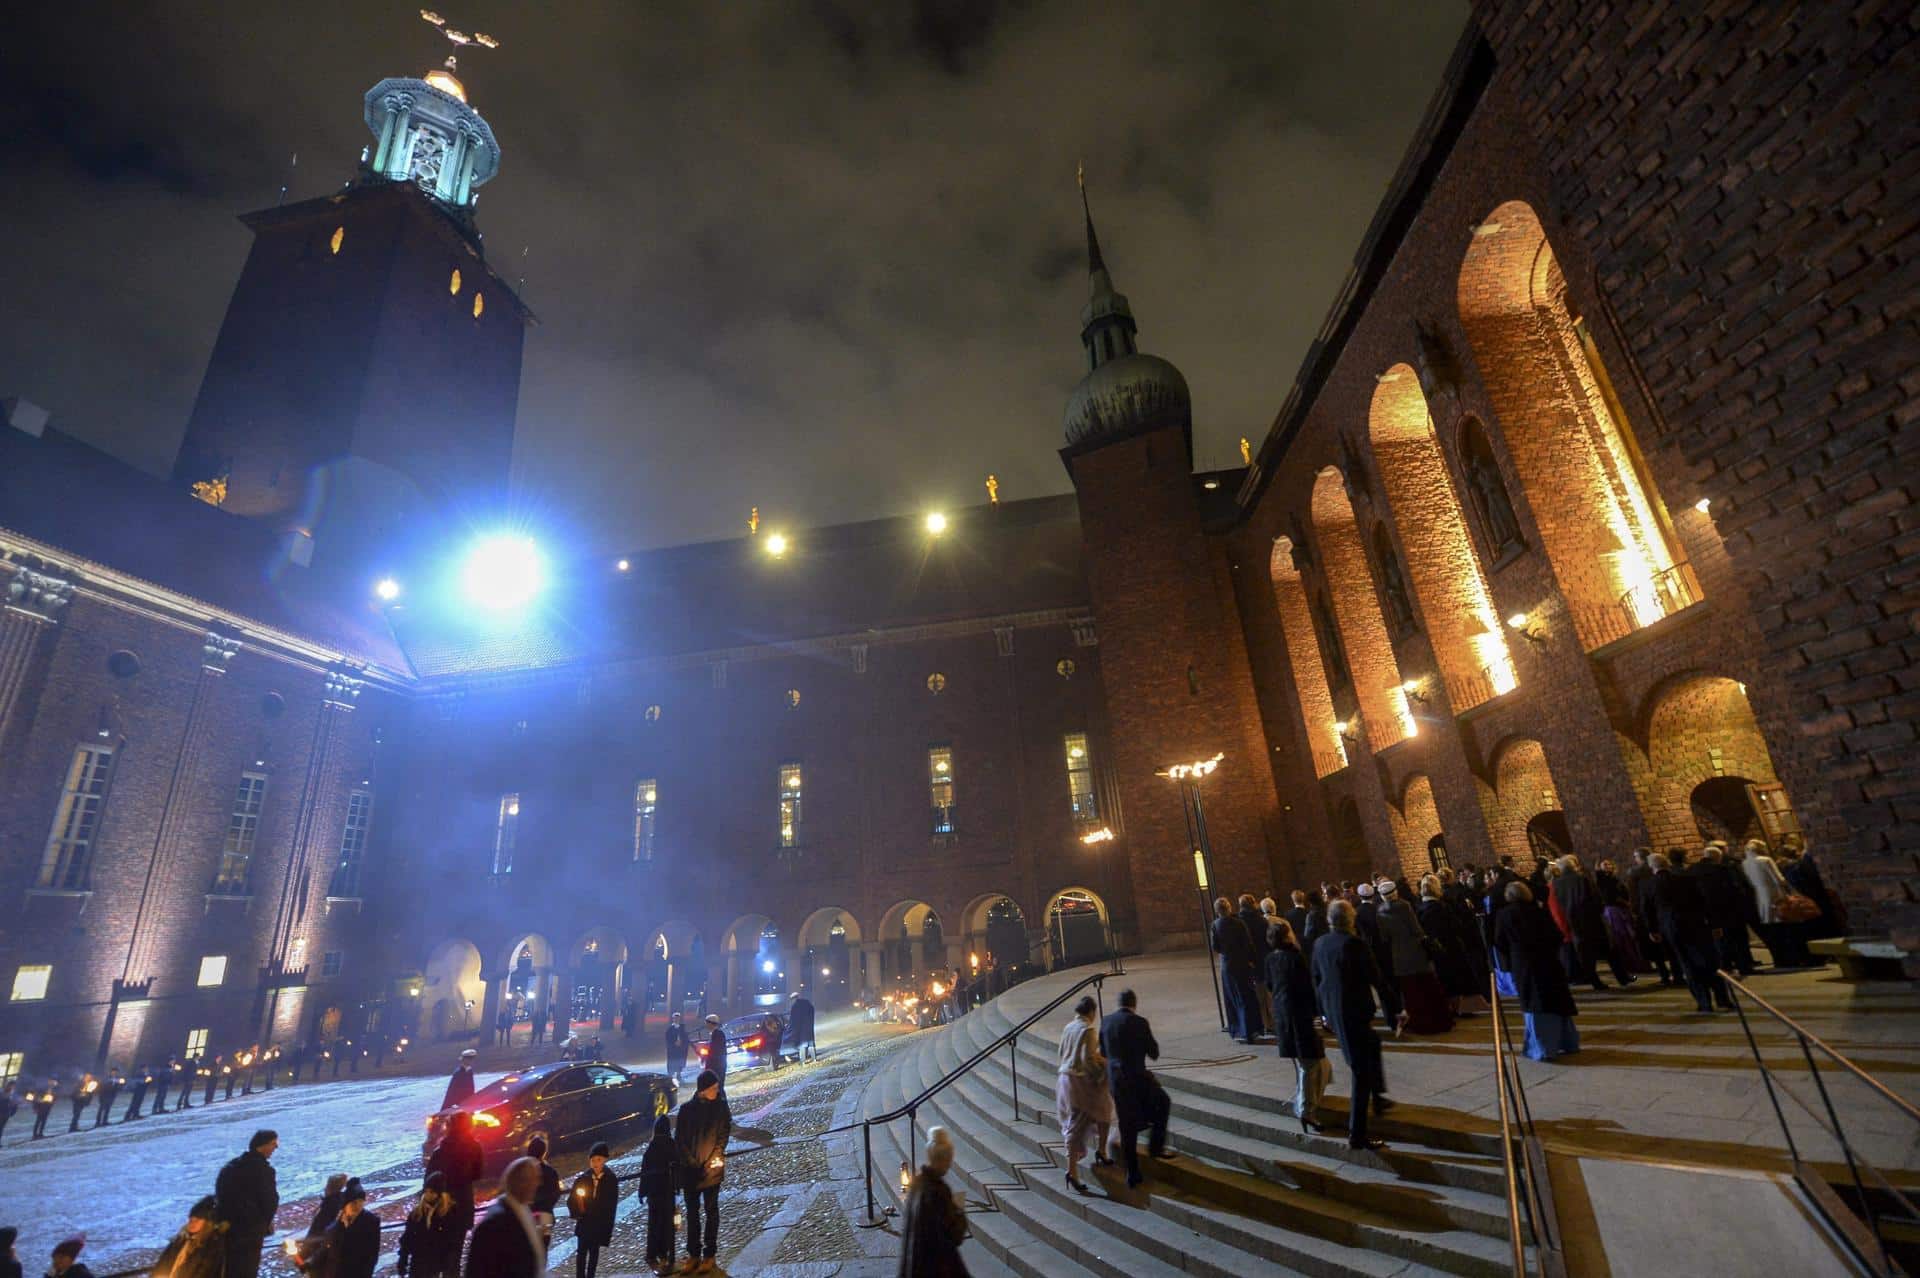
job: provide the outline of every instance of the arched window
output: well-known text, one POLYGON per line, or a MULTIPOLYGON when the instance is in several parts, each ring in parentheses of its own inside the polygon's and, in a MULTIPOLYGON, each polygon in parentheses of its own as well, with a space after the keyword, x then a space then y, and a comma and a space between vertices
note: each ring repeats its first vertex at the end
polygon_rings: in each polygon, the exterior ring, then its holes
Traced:
POLYGON ((1524 549, 1525 542, 1502 476, 1483 427, 1477 419, 1468 416, 1461 427, 1460 456, 1468 487, 1469 501, 1475 512, 1491 560, 1498 562, 1524 549))
POLYGON ((1372 540, 1375 560, 1380 575, 1382 595, 1386 605, 1386 616, 1391 633, 1397 637, 1409 634, 1418 627, 1404 570, 1388 529, 1384 523, 1375 524, 1372 540))
POLYGON ((1417 734, 1419 728, 1408 710, 1396 659, 1379 602, 1367 554, 1340 471, 1331 465, 1318 473, 1311 498, 1314 533, 1328 593, 1320 608, 1328 614, 1329 653, 1343 652, 1370 748, 1378 751, 1417 734))

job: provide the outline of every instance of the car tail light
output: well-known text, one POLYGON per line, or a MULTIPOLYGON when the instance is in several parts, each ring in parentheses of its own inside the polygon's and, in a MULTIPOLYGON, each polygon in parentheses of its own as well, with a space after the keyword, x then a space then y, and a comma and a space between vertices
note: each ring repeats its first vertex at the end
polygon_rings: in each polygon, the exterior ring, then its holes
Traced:
POLYGON ((704 1060, 709 1054, 709 1045, 705 1044, 701 1044, 698 1048, 698 1055, 704 1060))
POLYGON ((759 1048, 764 1040, 760 1036, 756 1036, 746 1040, 742 1044, 743 1050, 751 1050, 759 1048))
POLYGON ((473 1121, 476 1126, 495 1128, 501 1126, 501 1119, 489 1110, 481 1110, 473 1113, 473 1121))

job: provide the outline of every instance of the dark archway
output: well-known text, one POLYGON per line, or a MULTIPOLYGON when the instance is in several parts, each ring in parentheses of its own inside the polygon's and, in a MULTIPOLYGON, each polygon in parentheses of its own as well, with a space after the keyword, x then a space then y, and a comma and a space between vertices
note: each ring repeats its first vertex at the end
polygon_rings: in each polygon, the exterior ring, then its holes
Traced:
POLYGON ((1718 776, 1703 781, 1693 789, 1689 797, 1690 810, 1703 841, 1718 839, 1737 847, 1748 838, 1767 838, 1750 796, 1751 781, 1746 777, 1718 776))
POLYGON ((1337 856, 1336 877, 1355 882, 1371 877, 1371 861, 1357 803, 1352 797, 1341 800, 1335 811, 1334 829, 1337 856))
POLYGON ((1573 852, 1573 843, 1565 812, 1559 808, 1536 813, 1526 823, 1526 836, 1536 861, 1556 859, 1573 852))

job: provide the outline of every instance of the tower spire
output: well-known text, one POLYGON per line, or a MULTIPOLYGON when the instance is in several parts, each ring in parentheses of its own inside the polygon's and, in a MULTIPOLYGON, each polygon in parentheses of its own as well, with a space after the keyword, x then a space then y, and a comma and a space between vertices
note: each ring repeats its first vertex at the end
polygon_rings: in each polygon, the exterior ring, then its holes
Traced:
POLYGON ((1107 270, 1101 252, 1094 224, 1092 220, 1086 189, 1084 160, 1077 165, 1076 180, 1082 200, 1087 243, 1089 270, 1090 276, 1107 275, 1107 270))

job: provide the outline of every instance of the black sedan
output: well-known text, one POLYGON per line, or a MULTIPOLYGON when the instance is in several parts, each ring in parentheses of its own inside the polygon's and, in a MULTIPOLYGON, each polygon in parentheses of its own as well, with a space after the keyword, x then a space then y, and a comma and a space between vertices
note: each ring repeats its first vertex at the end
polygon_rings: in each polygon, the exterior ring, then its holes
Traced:
POLYGON ((656 1116, 671 1112, 677 1105, 677 1083, 662 1073, 635 1073, 612 1063, 563 1061, 512 1072, 477 1090, 472 1097, 429 1118, 423 1154, 429 1156, 438 1144, 453 1113, 463 1111, 473 1114, 473 1131, 485 1155, 487 1175, 496 1175, 536 1137, 545 1137, 553 1154, 585 1151, 601 1139, 612 1143, 649 1133, 656 1116))
MULTIPOLYGON (((766 1032, 770 1013, 760 1012, 737 1017, 724 1023, 722 1027, 726 1037, 728 1070, 772 1063, 773 1037, 766 1032)), ((705 1041, 699 1041, 696 1048, 701 1066, 708 1066, 709 1044, 705 1041)), ((771 1018, 784 1029, 784 1019, 775 1014, 771 1018)))

